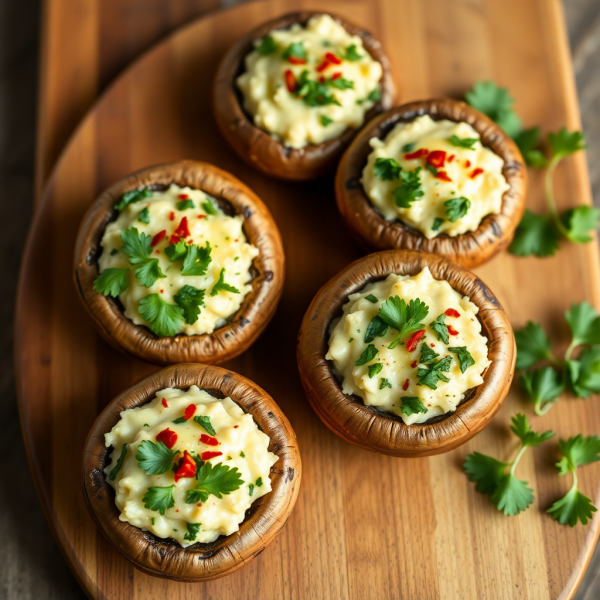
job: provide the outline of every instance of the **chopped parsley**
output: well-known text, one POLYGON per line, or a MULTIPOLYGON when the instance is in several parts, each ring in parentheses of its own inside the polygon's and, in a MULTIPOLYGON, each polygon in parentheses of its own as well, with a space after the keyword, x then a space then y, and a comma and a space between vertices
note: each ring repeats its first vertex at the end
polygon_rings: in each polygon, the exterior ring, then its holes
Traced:
POLYGON ((146 509, 157 511, 162 515, 164 515, 166 510, 173 507, 175 503, 173 493, 175 486, 174 484, 166 487, 161 487, 155 486, 149 487, 143 498, 144 505, 146 509))
POLYGON ((201 290, 189 285, 184 285, 174 297, 176 304, 183 309, 184 318, 187 324, 192 324, 197 322, 201 306, 205 306, 204 300, 205 290, 201 290))
POLYGON ((380 390, 387 387, 391 389, 392 387, 392 385, 387 378, 381 378, 379 388, 380 390))
POLYGON ((211 247, 209 242, 207 240, 205 246, 201 247, 194 245, 187 246, 187 251, 183 263, 181 274, 185 276, 202 276, 206 274, 208 267, 211 262, 211 247))
POLYGON ((450 368, 452 360, 452 356, 447 356, 434 363, 425 367, 419 367, 417 373, 419 380, 418 385, 422 386, 423 385, 435 390, 439 381, 449 382, 449 378, 444 375, 443 372, 448 372, 450 368))
POLYGON ((263 483, 262 477, 259 477, 256 481, 256 486, 258 487, 262 487, 263 483))
POLYGON ((439 354, 434 351, 426 342, 423 342, 421 346, 421 352, 419 362, 423 364, 427 364, 439 357, 439 354))
POLYGON ((273 53, 277 51, 278 47, 273 37, 269 35, 267 35, 260 40, 259 44, 255 46, 255 50, 262 56, 266 56, 273 53))
POLYGON ((128 191, 122 195, 119 201, 115 206, 116 211, 122 211, 128 206, 133 203, 138 202, 151 196, 153 194, 148 187, 140 189, 128 191))
POLYGON ((305 48, 303 42, 292 42, 283 53, 283 58, 287 60, 291 57, 302 60, 306 60, 307 56, 307 53, 305 48))
POLYGON ((430 323, 430 328, 438 334, 438 339, 446 344, 448 343, 449 339, 448 327, 445 322, 447 316, 443 313, 430 323))
POLYGON ((124 253, 128 255, 130 264, 138 266, 135 272, 135 276, 143 287, 151 287, 155 283, 157 279, 166 277, 162 272, 157 258, 151 258, 151 236, 141 233, 134 227, 124 230, 121 236, 123 244, 122 249, 124 253))
POLYGON ((384 364, 380 363, 376 363, 371 365, 368 368, 368 374, 369 378, 371 378, 378 374, 382 369, 384 364))
POLYGON ((194 202, 190 199, 186 199, 176 203, 176 209, 180 211, 183 211, 195 207, 194 202))
POLYGON ((434 231, 438 231, 443 223, 445 219, 439 217, 435 217, 432 224, 432 230, 434 231))
POLYGON ((404 336, 422 329, 426 326, 421 322, 428 315, 429 307, 419 299, 411 300, 408 305, 404 299, 398 296, 394 296, 387 299, 378 311, 378 316, 386 323, 399 332, 398 336, 389 346, 390 350, 398 345, 404 336))
POLYGON ((461 373, 465 373, 467 369, 475 364, 475 362, 472 356, 468 351, 466 347, 449 347, 448 350, 456 354, 459 362, 461 373))
POLYGON ((364 56, 358 52, 356 44, 352 44, 345 48, 345 52, 339 52, 339 54, 342 58, 351 62, 355 62, 359 60, 364 56))
POLYGON ((177 452, 170 449, 161 442, 153 442, 149 440, 144 440, 138 447, 138 453, 135 458, 138 462, 139 467, 148 475, 156 475, 166 473, 172 465, 175 456, 177 452))
POLYGON ((93 286, 95 291, 106 296, 118 297, 122 293, 128 288, 128 269, 108 268, 103 271, 95 280, 93 286))
POLYGON ((180 331, 184 323, 184 310, 179 306, 173 305, 168 303, 164 300, 158 294, 154 293, 142 298, 140 301, 138 310, 143 319, 148 322, 151 330, 160 337, 171 336, 180 331))
POLYGON ((191 541, 195 541, 199 532, 202 523, 187 523, 187 532, 184 536, 184 540, 191 541))
POLYGON ((186 496, 186 503, 191 504, 208 501, 209 495, 213 495, 220 499, 224 496, 240 488, 243 482, 240 473, 236 467, 232 468, 222 464, 213 464, 203 461, 197 470, 196 476, 197 482, 194 488, 187 491, 186 496))
POLYGON ((372 303, 374 303, 378 302, 378 298, 373 295, 374 294, 370 294, 366 296, 365 299, 372 303))
POLYGON ((144 207, 140 212, 138 215, 138 220, 143 223, 145 224, 149 224, 150 220, 150 215, 148 207, 144 207))
POLYGON ((402 169, 401 165, 393 158, 384 158, 380 157, 375 159, 374 168, 374 175, 381 180, 399 180, 402 169))
POLYGON ((321 115, 320 120, 321 124, 325 127, 334 121, 330 118, 325 115, 321 115))
POLYGON ((469 149, 474 150, 473 146, 480 138, 460 138, 454 134, 448 139, 452 145, 457 147, 469 149))
POLYGON ((122 466, 127 450, 127 442, 122 445, 121 453, 116 463, 114 468, 110 471, 109 478, 111 480, 115 480, 116 477, 122 466))
POLYGON ((466 215, 471 205, 471 201, 465 197, 456 197, 448 200, 443 203, 447 207, 446 214, 451 222, 453 223, 466 215))
POLYGON ((254 492, 254 488, 255 488, 254 484, 250 483, 248 486, 249 496, 252 497, 254 492))
POLYGON ((427 409, 419 397, 405 396, 401 398, 402 404, 400 410, 402 414, 409 416, 416 413, 428 413, 427 409))
POLYGON ((220 273, 218 281, 214 284, 210 294, 211 297, 215 296, 221 291, 233 293, 241 293, 238 289, 224 282, 225 268, 223 268, 220 273))
POLYGON ((194 419, 195 422, 206 430, 209 435, 214 436, 217 434, 211 423, 211 420, 209 416, 195 416, 194 419))
POLYGON ((212 215, 214 216, 219 214, 219 212, 215 207, 213 201, 209 198, 208 197, 206 202, 202 203, 202 207, 207 214, 212 215))
POLYGON ((332 105, 342 106, 332 93, 330 89, 330 82, 320 82, 309 78, 308 70, 303 70, 299 78, 297 90, 294 93, 296 97, 301 99, 306 104, 312 107, 332 105))
POLYGON ((378 353, 378 351, 374 345, 369 344, 365 350, 364 350, 359 359, 355 362, 355 366, 361 366, 366 364, 372 361, 378 353))
POLYGON ((392 194, 396 205, 402 208, 410 208, 412 203, 420 199, 424 194, 421 184, 419 174, 422 168, 418 167, 414 170, 410 171, 403 171, 400 173, 401 185, 393 190, 392 194))

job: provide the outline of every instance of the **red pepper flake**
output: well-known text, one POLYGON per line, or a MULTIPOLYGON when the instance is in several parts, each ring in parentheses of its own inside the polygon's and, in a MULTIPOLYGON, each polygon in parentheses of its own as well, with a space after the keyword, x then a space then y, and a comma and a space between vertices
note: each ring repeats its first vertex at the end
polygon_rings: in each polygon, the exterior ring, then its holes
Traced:
POLYGON ((425 329, 418 331, 410 338, 406 344, 406 348, 408 352, 413 352, 416 348, 419 341, 425 334, 425 329))
POLYGON ((430 152, 427 157, 426 162, 431 165, 437 169, 443 167, 446 159, 446 152, 442 150, 435 150, 430 152))
POLYGON ((171 211, 169 214, 169 220, 172 221, 175 219, 175 215, 174 211, 171 211))
POLYGON ((157 434, 156 439, 159 442, 161 442, 170 449, 172 449, 176 442, 178 437, 177 434, 168 428, 157 434))
POLYGON ((430 343, 430 347, 433 348, 435 347, 435 344, 434 343, 430 343))
POLYGON ((324 76, 320 76, 319 78, 319 82, 321 83, 325 83, 326 80, 324 76))
POLYGON ((465 163, 465 167, 468 168, 471 166, 471 162, 470 160, 466 160, 465 163))
POLYGON ((208 451, 206 451, 201 454, 201 458, 204 462, 211 459, 222 455, 222 452, 208 451))
POLYGON ((164 291, 163 289, 160 289, 160 292, 161 294, 165 292, 164 291))
POLYGON ((411 363, 411 368, 416 368, 418 363, 416 360, 411 363))
POLYGON ((409 385, 409 379, 406 379, 403 385, 402 386, 403 391, 406 391, 408 389, 409 385))
POLYGON ((218 440, 215 438, 206 434, 202 434, 200 437, 200 441, 205 444, 207 445, 214 446, 218 446, 219 444, 218 440))
POLYGON ((288 62, 295 65, 302 65, 307 63, 306 59, 300 58, 293 56, 289 56, 288 58, 288 62))
POLYGON ((447 159, 447 160, 449 163, 453 162, 454 158, 455 160, 455 155, 454 154, 450 155, 447 159))
POLYGON ((316 68, 317 72, 321 72, 325 70, 330 64, 328 60, 326 59, 324 59, 316 68))
POLYGON ((444 314, 449 317, 453 317, 456 318, 460 317, 460 313, 456 310, 452 308, 450 308, 446 310, 444 314))
POLYGON ((451 325, 448 325, 448 330, 449 334, 454 335, 458 335, 459 333, 458 331, 454 329, 451 325))
POLYGON ((202 506, 202 503, 198 503, 197 506, 200 507, 202 506))
POLYGON ((342 77, 342 73, 340 72, 336 72, 332 74, 331 80, 334 81, 342 77))
POLYGON ((201 214, 196 217, 200 219, 206 218, 206 215, 201 214))
POLYGON ((197 408, 195 404, 191 404, 186 407, 184 414, 184 420, 188 420, 193 417, 195 413, 197 408))
POLYGON ((235 429, 239 428, 239 425, 235 425, 234 428, 235 429))
POLYGON ((325 59, 329 62, 336 65, 340 65, 343 61, 332 53, 329 52, 325 54, 325 59))
POLYGON ((484 172, 484 169, 480 168, 475 168, 470 175, 471 180, 472 179, 475 179, 476 177, 484 172))
POLYGON ((410 160, 416 159, 420 158, 429 154, 428 150, 424 148, 421 148, 411 153, 405 154, 404 157, 405 159, 410 160))
POLYGON ((192 456, 185 449, 183 458, 174 476, 175 482, 177 482, 182 478, 191 478, 195 477, 196 471, 196 463, 192 456))
POLYGON ((160 250, 157 249, 155 252, 155 254, 160 255, 160 250))
POLYGON ((162 401, 162 405, 164 408, 168 408, 169 407, 167 402, 166 398, 163 397, 161 403, 162 401))
POLYGON ((166 234, 166 230, 163 230, 159 232, 152 238, 151 245, 150 243, 151 247, 155 247, 156 246, 165 238, 166 234))
POLYGON ((442 170, 440 170, 436 173, 435 177, 443 181, 450 182, 453 180, 447 175, 446 171, 442 170))
POLYGON ((175 231, 173 236, 178 236, 183 239, 187 238, 191 235, 188 226, 188 222, 187 217, 183 217, 179 225, 175 231))
POLYGON ((178 198, 182 200, 184 200, 189 198, 189 195, 187 194, 179 194, 178 198))
POLYGON ((288 69, 284 72, 285 81, 288 92, 293 93, 297 90, 297 82, 295 77, 292 71, 288 69))

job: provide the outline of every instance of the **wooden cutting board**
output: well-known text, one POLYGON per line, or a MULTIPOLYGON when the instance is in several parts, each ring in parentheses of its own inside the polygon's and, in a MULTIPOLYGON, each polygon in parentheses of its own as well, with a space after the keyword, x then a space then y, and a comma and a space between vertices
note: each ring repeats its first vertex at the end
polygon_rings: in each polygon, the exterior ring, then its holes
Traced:
MULTIPOLYGON (((555 475, 556 442, 525 454, 518 473, 535 488, 536 502, 518 517, 503 517, 470 484, 460 468, 466 453, 476 450, 509 460, 517 445, 506 427, 514 411, 526 411, 536 429, 555 429, 561 436, 600 433, 600 414, 593 403, 567 397, 543 418, 536 418, 515 386, 494 422, 471 442, 451 453, 425 459, 405 460, 371 454, 344 443, 326 429, 310 409, 301 389, 295 362, 295 341, 302 315, 319 286, 361 253, 336 213, 331 176, 304 185, 273 182, 241 163, 223 142, 211 118, 210 86, 218 58, 235 39, 262 21, 295 8, 315 8, 310 2, 267 0, 215 14, 187 26, 139 60, 110 87, 71 139, 51 178, 30 232, 18 291, 15 348, 21 417, 28 455, 42 504, 67 561, 90 597, 103 599, 290 598, 340 599, 435 598, 541 599, 573 596, 595 545, 600 519, 573 529, 559 525, 543 512, 566 491, 570 482, 555 475), (138 572, 104 541, 86 512, 80 489, 81 448, 94 417, 118 391, 156 368, 117 353, 97 338, 74 293, 71 268, 74 238, 84 211, 103 188, 129 172, 150 164, 183 158, 206 160, 234 173, 255 190, 270 208, 282 232, 287 258, 287 281, 279 311, 264 335, 248 352, 226 365, 261 384, 278 401, 298 434, 305 474, 297 506, 280 538, 249 566, 222 580, 204 584, 180 584, 152 578, 138 572)), ((376 0, 320 0, 319 8, 337 12, 375 32, 382 40, 391 59, 402 102, 437 95, 460 95, 477 80, 490 78, 510 87, 526 125, 540 124, 546 129, 581 127, 559 0, 376 0)), ((573 302, 587 300, 600 307, 598 247, 596 242, 584 246, 564 245, 553 259, 520 259, 504 254, 476 271, 496 293, 517 328, 530 319, 542 321, 559 347, 566 348, 568 333, 561 313, 573 302)), ((591 199, 583 154, 567 159, 557 172, 556 192, 562 209, 591 199)), ((580 469, 582 492, 600 501, 600 464, 580 469)), ((541 174, 531 173, 530 208, 544 210, 541 174)))

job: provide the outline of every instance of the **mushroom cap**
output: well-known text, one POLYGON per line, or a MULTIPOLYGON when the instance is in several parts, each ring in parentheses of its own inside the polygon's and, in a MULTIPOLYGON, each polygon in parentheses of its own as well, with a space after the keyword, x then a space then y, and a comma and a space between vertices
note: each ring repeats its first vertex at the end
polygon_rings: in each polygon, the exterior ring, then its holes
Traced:
POLYGON ((321 288, 307 310, 300 330, 297 353, 301 381, 311 405, 326 426, 343 439, 364 449, 400 457, 424 456, 446 452, 466 442, 483 428, 498 410, 507 394, 514 374, 516 355, 515 341, 510 321, 495 296, 477 276, 463 267, 440 256, 407 250, 392 250, 371 254, 352 263, 321 288), (416 275, 425 267, 429 268, 435 279, 448 281, 452 288, 472 301, 479 309, 478 317, 482 325, 482 333, 488 340, 488 354, 491 364, 483 374, 484 383, 468 391, 465 398, 455 411, 431 419, 421 424, 407 425, 397 416, 364 404, 361 398, 344 394, 330 362, 324 359, 328 349, 329 329, 332 321, 342 314, 342 307, 348 300, 348 296, 361 290, 369 283, 386 278, 389 274, 416 275))
POLYGON ((194 161, 183 161, 150 167, 132 174, 114 184, 100 195, 87 212, 80 226, 74 256, 74 278, 78 293, 99 334, 110 344, 121 351, 152 363, 163 364, 190 362, 220 363, 235 357, 247 349, 260 335, 274 314, 283 288, 285 260, 281 238, 276 224, 266 206, 248 187, 232 175, 210 164, 194 161), (211 333, 200 335, 179 334, 167 337, 158 337, 143 325, 136 325, 124 315, 120 303, 95 291, 92 286, 98 274, 98 260, 101 250, 100 243, 106 226, 116 215, 113 207, 122 194, 128 191, 148 186, 163 187, 172 183, 202 190, 231 207, 235 213, 244 215, 243 230, 249 242, 261 251, 252 264, 256 274, 252 281, 252 289, 245 298, 240 308, 230 319, 227 324, 211 333))
MULTIPOLYGON (((228 50, 219 64, 213 87, 213 108, 216 121, 223 135, 237 154, 251 166, 271 177, 294 181, 301 181, 314 179, 334 169, 341 155, 358 131, 350 127, 340 136, 331 140, 297 149, 288 148, 254 124, 243 108, 242 97, 234 81, 244 70, 244 58, 254 49, 253 42, 275 29, 285 29, 296 23, 305 25, 311 17, 324 13, 320 11, 300 11, 290 13, 271 20, 250 31, 228 50)), ((395 94, 389 61, 379 41, 370 33, 339 16, 326 12, 351 34, 360 36, 367 52, 384 67, 380 84, 381 98, 365 115, 365 122, 392 106, 395 94)))
POLYGON ((520 151, 511 138, 492 120, 464 102, 449 98, 442 98, 412 102, 392 109, 367 123, 348 148, 341 160, 336 174, 335 187, 336 198, 339 210, 344 220, 357 239, 370 250, 405 249, 422 251, 443 256, 469 268, 482 264, 506 248, 511 243, 516 229, 524 213, 527 189, 527 171, 520 151), (382 139, 400 122, 409 122, 426 113, 434 120, 446 120, 469 123, 480 136, 482 144, 504 160, 503 174, 510 187, 503 195, 500 213, 486 216, 476 230, 452 237, 443 233, 429 240, 421 233, 398 220, 388 221, 373 207, 360 181, 363 169, 372 150, 368 141, 374 137, 382 139))
POLYGON ((113 546, 139 569, 147 574, 181 581, 202 581, 220 578, 233 572, 249 562, 277 537, 289 517, 297 499, 301 478, 301 461, 295 434, 289 422, 274 400, 260 387, 243 376, 219 367, 196 364, 181 364, 170 366, 140 380, 113 399, 95 421, 84 446, 82 473, 84 499, 93 519, 113 546), (107 481, 104 473, 110 450, 105 446, 104 435, 111 430, 118 421, 122 411, 141 406, 151 400, 159 390, 170 387, 187 390, 193 384, 220 398, 229 397, 246 412, 251 414, 258 426, 270 439, 268 450, 280 458, 271 468, 272 491, 254 502, 248 510, 238 532, 220 537, 215 541, 207 544, 198 543, 183 549, 175 540, 160 538, 119 519, 120 512, 115 503, 114 491, 107 481))

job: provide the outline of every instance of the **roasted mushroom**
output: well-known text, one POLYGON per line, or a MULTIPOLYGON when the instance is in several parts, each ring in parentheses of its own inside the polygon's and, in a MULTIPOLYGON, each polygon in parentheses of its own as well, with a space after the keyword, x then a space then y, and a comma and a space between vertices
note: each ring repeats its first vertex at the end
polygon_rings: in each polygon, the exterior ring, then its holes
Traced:
MULTIPOLYGON (((335 185, 337 204, 343 218, 354 235, 368 248, 374 250, 401 249, 418 250, 443 256, 470 268, 474 267, 490 259, 510 244, 524 211, 527 187, 527 175, 523 159, 516 145, 500 127, 484 115, 463 102, 448 98, 412 102, 392 109, 369 122, 356 137, 343 156, 337 171, 335 185), (373 149, 369 142, 373 139, 383 140, 400 123, 410 123, 424 115, 429 115, 433 121, 446 120, 470 125, 480 137, 482 148, 488 148, 504 161, 502 172, 508 188, 501 197, 501 204, 499 212, 485 216, 474 231, 467 231, 453 237, 444 233, 428 238, 422 233, 398 219, 388 220, 374 207, 361 182, 361 176, 373 149)), ((433 165, 425 160, 424 166, 437 172, 433 165)), ((482 170, 471 170, 470 177, 476 177, 482 170)))
MULTIPOLYGON (((254 42, 264 38, 274 30, 286 30, 295 24, 306 25, 311 17, 324 14, 314 11, 302 11, 287 14, 267 22, 251 31, 230 48, 219 64, 213 88, 213 105, 215 117, 221 132, 238 155, 250 165, 268 175, 286 180, 310 180, 334 169, 338 159, 358 130, 353 127, 346 128, 341 135, 320 143, 306 145, 300 148, 291 148, 254 124, 253 119, 244 108, 243 97, 236 83, 237 78, 245 71, 244 58, 255 49, 254 42)), ((388 60, 379 41, 366 31, 335 15, 329 15, 350 34, 360 37, 368 54, 383 67, 379 85, 379 98, 373 100, 374 104, 364 115, 365 122, 392 105, 395 93, 388 60)), ((328 71, 321 75, 324 82, 328 71)))
POLYGON ((442 257, 415 251, 397 250, 371 254, 353 263, 328 282, 317 294, 307 311, 300 330, 297 354, 302 383, 311 405, 326 426, 343 439, 362 448, 390 455, 406 457, 424 456, 445 452, 462 444, 479 432, 490 420, 500 407, 509 389, 515 367, 516 351, 513 333, 509 320, 495 296, 478 277, 466 269, 442 257), (447 281, 456 292, 469 298, 479 309, 477 317, 482 325, 481 332, 487 339, 488 358, 492 361, 483 373, 483 384, 468 391, 454 412, 449 412, 419 424, 406 425, 398 416, 364 404, 361 398, 344 394, 331 362, 326 359, 332 322, 342 314, 342 309, 351 294, 357 293, 370 283, 382 280, 391 274, 415 276, 425 268, 429 268, 434 279, 447 281))
POLYGON ((94 423, 84 447, 82 477, 84 497, 91 515, 103 533, 118 551, 142 571, 151 575, 182 581, 205 581, 228 575, 249 562, 277 537, 291 513, 298 495, 301 477, 301 462, 295 435, 289 422, 273 399, 261 388, 243 376, 218 367, 194 364, 179 364, 165 368, 139 381, 111 401, 94 423), (196 543, 185 548, 169 538, 164 539, 120 520, 114 492, 106 480, 104 470, 109 463, 109 450, 105 445, 105 436, 119 420, 122 411, 143 406, 163 388, 188 389, 192 384, 218 398, 230 397, 244 412, 251 414, 257 425, 270 439, 268 450, 278 455, 278 460, 271 468, 270 478, 272 487, 270 492, 253 502, 237 532, 207 544, 196 543))
MULTIPOLYGON (((80 227, 75 250, 74 279, 81 299, 100 335, 113 346, 127 353, 153 363, 166 364, 186 361, 217 363, 233 358, 247 349, 257 338, 273 316, 282 291, 284 275, 284 255, 279 231, 267 208, 253 192, 235 177, 209 164, 192 161, 184 161, 147 168, 137 172, 114 184, 100 196, 87 212, 80 227), (248 272, 252 277, 247 286, 248 291, 236 312, 220 323, 214 331, 200 335, 187 335, 183 333, 157 335, 144 325, 135 323, 125 316, 123 307, 119 300, 95 291, 94 284, 100 274, 98 265, 102 250, 100 243, 107 227, 117 216, 116 203, 135 190, 166 190, 172 184, 198 190, 210 195, 219 205, 221 214, 239 215, 242 220, 242 231, 249 244, 258 249, 258 255, 253 258, 248 272)), ((208 246, 194 248, 200 258, 208 246)), ((197 290, 196 306, 202 306, 201 293, 197 290)), ((205 289, 203 297, 206 302, 213 292, 205 289)), ((190 219, 196 220, 196 214, 190 214, 190 219)), ((174 233, 170 242, 176 242, 174 233)), ((184 237, 181 246, 185 251, 184 237)), ((215 207, 206 206, 213 212, 215 207)))

